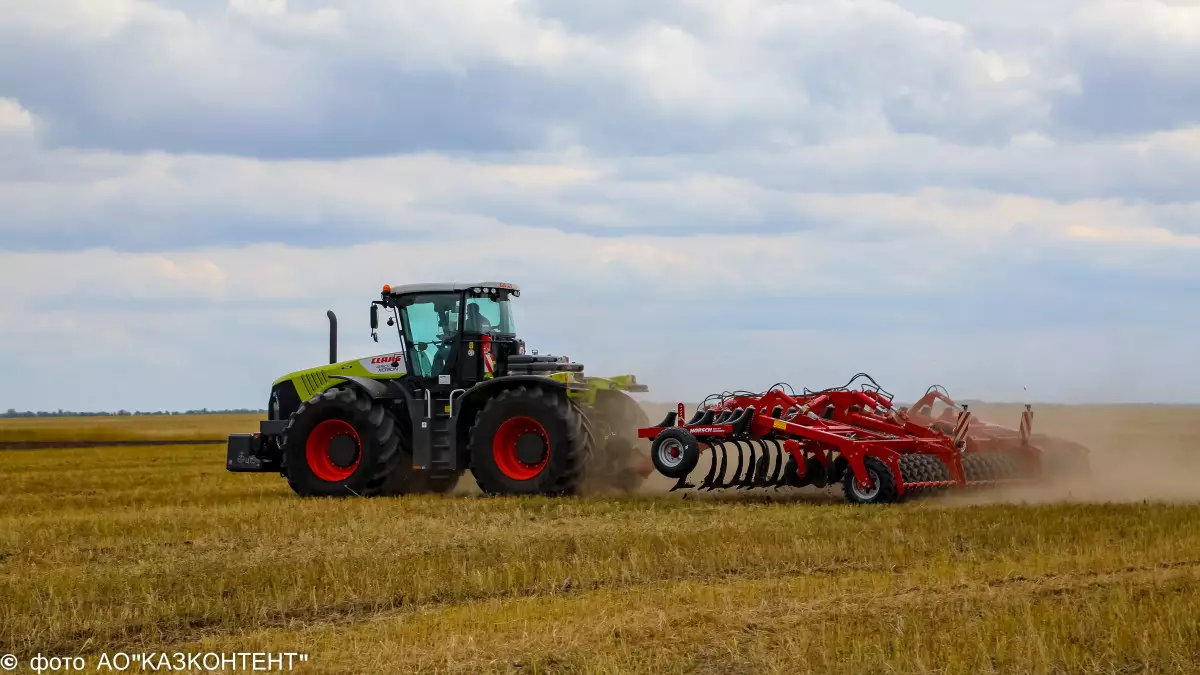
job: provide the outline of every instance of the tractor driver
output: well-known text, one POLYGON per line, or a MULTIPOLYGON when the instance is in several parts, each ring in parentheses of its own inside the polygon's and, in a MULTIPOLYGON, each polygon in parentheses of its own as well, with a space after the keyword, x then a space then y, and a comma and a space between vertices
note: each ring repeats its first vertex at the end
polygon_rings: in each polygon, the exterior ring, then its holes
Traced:
POLYGON ((482 313, 477 303, 471 303, 467 305, 467 310, 464 325, 464 332, 484 334, 490 333, 493 329, 493 325, 482 313))
MULTIPOLYGON (((439 324, 442 342, 437 347, 432 363, 431 376, 436 376, 444 374, 452 360, 454 341, 457 336, 456 313, 449 308, 439 313, 439 324)), ((464 333, 487 334, 493 330, 493 324, 485 317, 476 303, 467 304, 464 320, 464 333)))

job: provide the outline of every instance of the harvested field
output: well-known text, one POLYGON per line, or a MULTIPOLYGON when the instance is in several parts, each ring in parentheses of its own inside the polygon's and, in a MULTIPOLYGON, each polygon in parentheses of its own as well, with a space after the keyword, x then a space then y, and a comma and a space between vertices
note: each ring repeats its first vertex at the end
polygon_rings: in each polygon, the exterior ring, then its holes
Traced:
MULTIPOLYGON (((1036 421, 1043 429, 1091 444, 1103 455, 1138 459, 1098 473, 1097 484, 1136 477, 1116 504, 1073 489, 1033 498, 1007 492, 875 508, 843 505, 836 491, 801 490, 691 498, 657 493, 658 481, 643 494, 620 498, 477 498, 468 477, 455 496, 305 501, 294 496, 279 476, 225 473, 222 446, 108 447, 0 452, 0 653, 83 655, 92 663, 105 651, 292 651, 310 654, 296 672, 765 672, 1045 673, 1194 672, 1200 660, 1200 489, 1185 490, 1200 438, 1200 409, 1146 407, 1123 417, 1087 408, 1040 408, 1036 421), (1139 467, 1150 457, 1175 462, 1162 472, 1139 467), (1141 480, 1157 473, 1164 490, 1141 480)), ((125 418, 90 431, 76 418, 57 430, 49 419, 16 431, 21 421, 0 422, 0 438, 18 442, 27 431, 64 440, 143 438, 170 433, 223 434, 256 427, 249 418, 125 418), (179 426, 145 428, 166 419, 179 426)))
POLYGON ((257 431, 260 415, 176 415, 0 419, 0 448, 13 445, 48 444, 98 444, 122 442, 179 441, 223 441, 229 433, 243 433, 257 431))

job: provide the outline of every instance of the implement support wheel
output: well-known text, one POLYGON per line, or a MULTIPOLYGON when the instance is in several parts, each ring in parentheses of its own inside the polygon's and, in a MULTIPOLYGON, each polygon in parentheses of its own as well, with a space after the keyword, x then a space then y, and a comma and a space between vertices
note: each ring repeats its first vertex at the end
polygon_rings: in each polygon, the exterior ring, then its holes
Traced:
POLYGON ((657 471, 667 477, 677 479, 685 477, 694 470, 698 462, 700 453, 699 445, 695 437, 684 429, 675 427, 663 430, 655 438, 651 447, 651 455, 653 463, 657 471))
POLYGON ((883 461, 873 457, 865 457, 864 463, 870 486, 863 486, 859 485, 853 470, 848 468, 843 475, 843 491, 848 502, 859 504, 874 504, 895 502, 897 495, 896 483, 891 471, 883 461))

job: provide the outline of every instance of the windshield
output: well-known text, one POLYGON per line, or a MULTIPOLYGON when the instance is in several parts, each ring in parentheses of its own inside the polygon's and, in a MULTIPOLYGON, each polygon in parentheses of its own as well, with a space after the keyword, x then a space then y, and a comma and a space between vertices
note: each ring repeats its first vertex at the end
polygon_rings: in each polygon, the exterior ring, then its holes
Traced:
POLYGON ((470 333, 498 334, 503 335, 515 335, 516 331, 511 308, 512 303, 508 297, 497 299, 490 297, 474 297, 468 299, 466 305, 466 314, 464 322, 464 331, 470 333))

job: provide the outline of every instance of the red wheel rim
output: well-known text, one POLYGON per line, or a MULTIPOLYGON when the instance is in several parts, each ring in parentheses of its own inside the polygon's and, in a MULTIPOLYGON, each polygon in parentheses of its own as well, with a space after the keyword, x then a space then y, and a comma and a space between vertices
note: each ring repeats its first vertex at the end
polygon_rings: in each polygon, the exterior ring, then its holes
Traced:
POLYGON ((538 421, 528 417, 515 417, 505 421, 496 432, 493 441, 493 456, 497 467, 509 478, 522 481, 531 479, 537 476, 548 463, 550 443, 548 435, 544 428, 538 421), (540 437, 547 450, 541 461, 535 464, 528 464, 520 460, 517 453, 517 443, 526 434, 534 434, 540 437))
POLYGON ((353 426, 347 422, 337 419, 329 419, 318 424, 309 435, 306 444, 306 460, 311 471, 319 479, 330 482, 340 482, 350 477, 358 467, 361 460, 361 442, 353 426), (353 462, 348 467, 336 464, 330 454, 332 443, 340 437, 348 437, 353 440, 355 449, 353 462))

